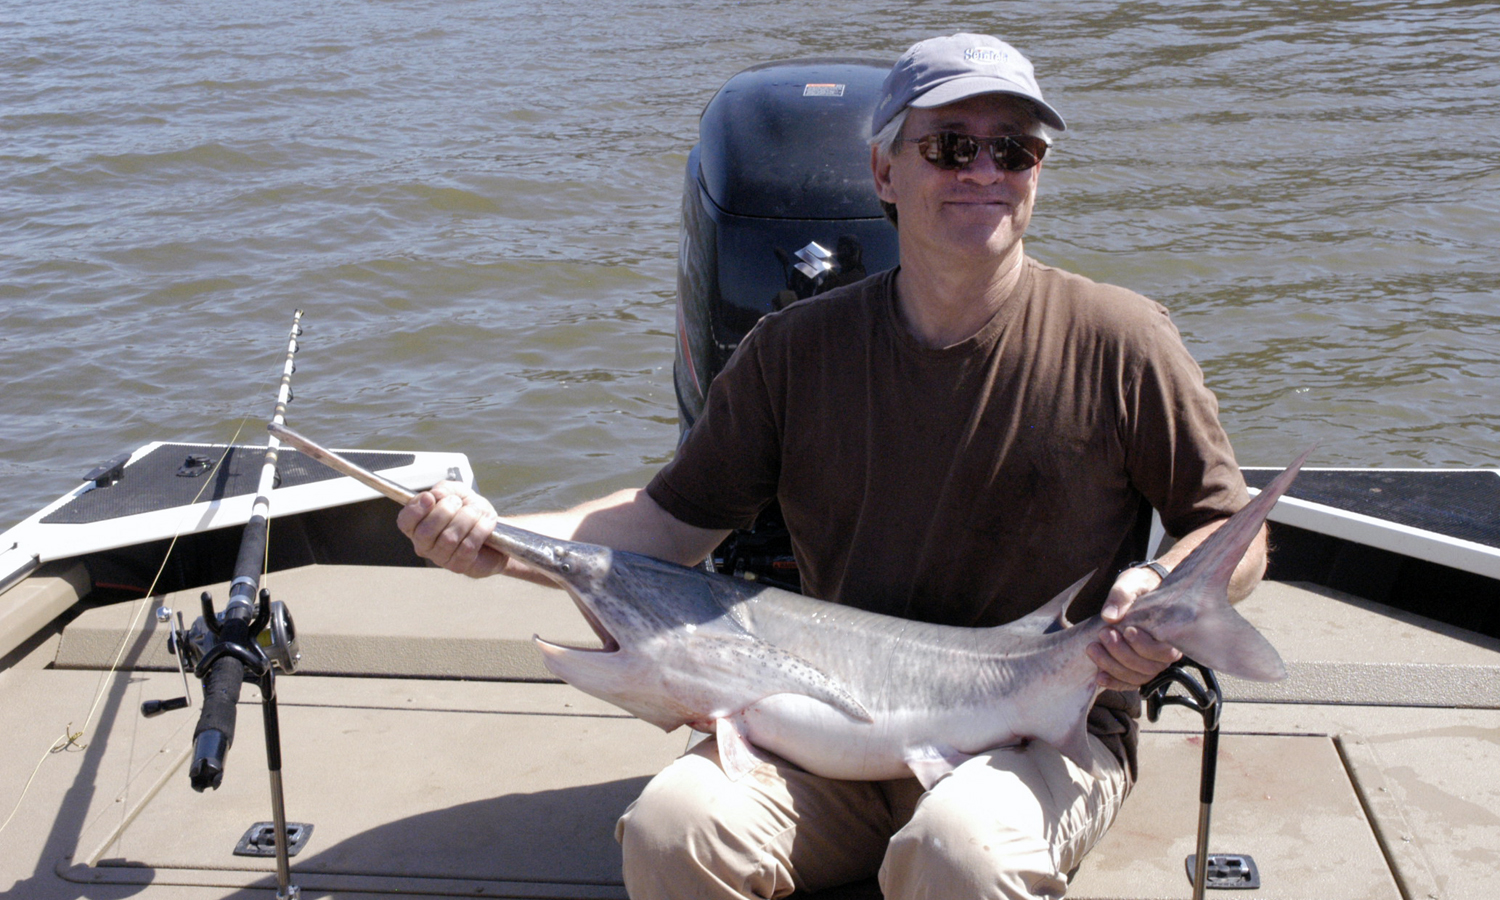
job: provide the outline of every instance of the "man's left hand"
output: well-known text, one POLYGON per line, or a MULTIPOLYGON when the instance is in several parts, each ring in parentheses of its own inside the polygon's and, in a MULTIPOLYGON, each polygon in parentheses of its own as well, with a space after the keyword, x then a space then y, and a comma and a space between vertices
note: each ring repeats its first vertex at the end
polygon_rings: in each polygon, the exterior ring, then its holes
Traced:
POLYGON ((1088 646, 1087 653, 1100 669, 1099 682, 1103 688, 1118 690, 1134 690, 1145 684, 1171 664, 1180 659, 1182 654, 1173 646, 1159 641, 1141 629, 1130 625, 1122 629, 1113 626, 1121 621, 1137 599, 1160 585, 1161 579, 1154 571, 1144 568, 1130 568, 1120 574, 1106 599, 1101 616, 1108 625, 1101 633, 1099 640, 1088 646))

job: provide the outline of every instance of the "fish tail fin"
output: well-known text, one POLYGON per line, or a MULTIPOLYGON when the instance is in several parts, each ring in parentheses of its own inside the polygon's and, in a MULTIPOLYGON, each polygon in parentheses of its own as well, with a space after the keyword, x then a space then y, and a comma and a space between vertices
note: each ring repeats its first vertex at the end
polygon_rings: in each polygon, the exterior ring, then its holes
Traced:
POLYGON ((1311 451, 1310 447, 1253 499, 1199 545, 1190 555, 1170 573, 1159 588, 1142 598, 1126 618, 1206 666, 1231 675, 1258 681, 1275 681, 1286 677, 1286 669, 1275 649, 1262 634, 1229 605, 1228 586, 1233 573, 1262 526, 1272 507, 1288 488, 1311 451))
POLYGON ((1225 602, 1223 606, 1203 611, 1194 625, 1170 641, 1188 657, 1214 670, 1246 679, 1266 682, 1283 680, 1287 675, 1285 665, 1273 645, 1248 621, 1225 602))

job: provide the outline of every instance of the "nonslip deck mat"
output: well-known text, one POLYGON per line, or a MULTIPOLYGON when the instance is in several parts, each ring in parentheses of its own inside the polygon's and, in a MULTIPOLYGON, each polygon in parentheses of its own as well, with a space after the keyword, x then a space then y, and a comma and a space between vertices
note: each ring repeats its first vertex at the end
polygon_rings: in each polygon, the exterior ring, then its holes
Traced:
MULTIPOLYGON (((1288 491, 1287 496, 1486 546, 1500 548, 1500 474, 1491 471, 1303 470, 1288 491)), ((1243 470, 1246 481, 1251 487, 1262 488, 1281 470, 1249 468, 1243 470)))
MULTIPOLYGON (((163 444, 125 468, 122 479, 112 485, 90 490, 40 520, 44 524, 85 524, 256 493, 265 455, 264 446, 177 444, 163 444)), ((278 458, 278 488, 288 488, 342 477, 339 473, 293 449, 282 446, 278 458)), ((361 467, 376 471, 411 465, 415 460, 415 453, 356 451, 343 454, 361 467)))

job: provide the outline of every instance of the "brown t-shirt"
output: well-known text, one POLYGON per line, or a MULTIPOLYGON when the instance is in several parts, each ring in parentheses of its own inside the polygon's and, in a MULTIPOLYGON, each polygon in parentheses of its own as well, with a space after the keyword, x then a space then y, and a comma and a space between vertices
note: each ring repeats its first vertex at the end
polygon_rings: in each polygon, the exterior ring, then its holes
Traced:
POLYGON ((805 593, 889 615, 960 626, 994 626, 1024 616, 1091 571, 1094 576, 1069 612, 1073 622, 1097 613, 1118 571, 1144 554, 1153 506, 1174 537, 1232 513, 1249 500, 1239 469, 1217 416, 1217 404, 1163 307, 1126 289, 1097 283, 1026 259, 1018 286, 980 333, 949 348, 926 348, 899 322, 894 269, 768 315, 751 331, 711 387, 704 410, 670 463, 647 485, 648 494, 677 519, 706 529, 745 527, 776 497, 791 533, 805 593))

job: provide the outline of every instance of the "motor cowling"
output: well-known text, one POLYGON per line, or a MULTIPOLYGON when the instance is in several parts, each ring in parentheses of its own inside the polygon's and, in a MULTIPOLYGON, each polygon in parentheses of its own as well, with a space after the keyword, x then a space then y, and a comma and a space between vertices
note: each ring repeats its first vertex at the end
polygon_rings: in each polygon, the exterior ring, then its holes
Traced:
POLYGON ((700 139, 689 154, 684 186, 678 272, 677 343, 673 377, 683 435, 702 412, 707 388, 749 329, 766 313, 897 264, 897 234, 883 214, 871 180, 868 143, 871 116, 890 65, 886 60, 856 58, 812 58, 756 65, 735 75, 711 98, 700 119, 700 139))

